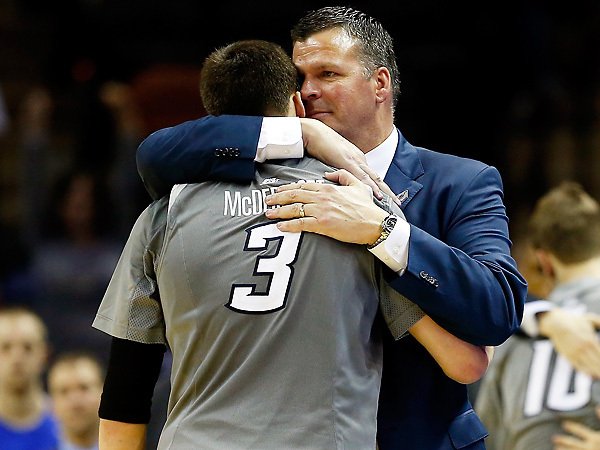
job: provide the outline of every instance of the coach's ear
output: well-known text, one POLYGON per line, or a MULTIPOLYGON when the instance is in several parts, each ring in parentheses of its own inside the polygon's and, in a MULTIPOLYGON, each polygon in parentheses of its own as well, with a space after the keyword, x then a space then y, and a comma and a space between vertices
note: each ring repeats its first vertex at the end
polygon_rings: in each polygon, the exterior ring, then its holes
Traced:
POLYGON ((301 95, 299 91, 297 91, 292 95, 292 100, 294 104, 295 109, 295 113, 297 117, 303 118, 306 116, 304 104, 302 102, 301 95))

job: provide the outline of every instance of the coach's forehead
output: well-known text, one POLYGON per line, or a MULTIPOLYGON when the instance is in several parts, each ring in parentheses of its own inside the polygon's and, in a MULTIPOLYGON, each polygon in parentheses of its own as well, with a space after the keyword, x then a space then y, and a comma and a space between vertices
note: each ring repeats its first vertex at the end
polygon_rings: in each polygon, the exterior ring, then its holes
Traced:
POLYGON ((354 59, 357 53, 358 45, 357 41, 341 28, 331 28, 312 34, 303 41, 298 41, 294 44, 293 53, 294 64, 305 63, 318 60, 336 60, 350 58, 354 59))

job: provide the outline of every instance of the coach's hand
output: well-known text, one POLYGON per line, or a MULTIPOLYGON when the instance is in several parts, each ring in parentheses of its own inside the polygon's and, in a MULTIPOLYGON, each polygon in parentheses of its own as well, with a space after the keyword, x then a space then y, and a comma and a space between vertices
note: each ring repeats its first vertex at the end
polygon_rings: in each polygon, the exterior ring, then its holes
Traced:
POLYGON ((265 199, 267 206, 281 205, 280 207, 266 210, 266 214, 269 219, 291 219, 280 221, 277 225, 280 230, 291 232, 307 231, 331 237, 339 241, 362 244, 372 244, 377 240, 381 232, 380 225, 388 213, 373 203, 371 191, 361 181, 345 170, 339 170, 332 173, 326 173, 326 178, 341 185, 337 185, 313 183, 293 184, 282 186, 276 192, 265 199))
POLYGON ((381 190, 398 202, 394 194, 384 181, 368 166, 365 155, 361 150, 330 127, 316 119, 302 118, 301 122, 304 145, 308 153, 315 158, 333 167, 346 170, 372 189, 374 194, 378 199, 382 199, 381 190))

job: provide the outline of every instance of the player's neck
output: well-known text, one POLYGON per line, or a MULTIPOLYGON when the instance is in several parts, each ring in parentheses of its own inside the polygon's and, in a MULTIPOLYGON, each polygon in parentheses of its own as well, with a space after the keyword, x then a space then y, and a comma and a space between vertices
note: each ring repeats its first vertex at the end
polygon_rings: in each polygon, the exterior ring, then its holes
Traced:
POLYGON ((579 279, 591 277, 600 277, 600 256, 595 258, 587 260, 583 262, 574 264, 562 264, 555 267, 557 285, 568 283, 579 279))
POLYGON ((45 408, 45 396, 42 387, 38 383, 24 388, 12 388, 4 386, 0 388, 0 418, 18 426, 22 426, 31 424, 38 420, 45 408))

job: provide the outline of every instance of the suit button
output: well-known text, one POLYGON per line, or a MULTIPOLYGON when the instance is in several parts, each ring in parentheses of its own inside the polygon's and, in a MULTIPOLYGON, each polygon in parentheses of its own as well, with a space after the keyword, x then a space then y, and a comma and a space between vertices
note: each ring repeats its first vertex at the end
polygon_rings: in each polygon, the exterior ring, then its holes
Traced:
POLYGON ((431 276, 426 272, 422 270, 419 274, 421 278, 431 285, 432 286, 436 288, 439 286, 438 280, 435 277, 431 276))

